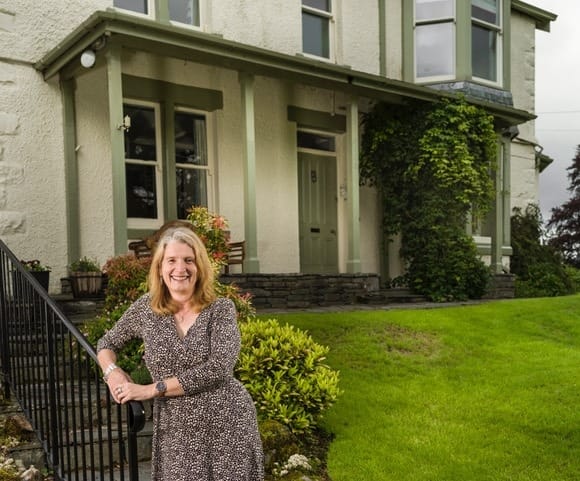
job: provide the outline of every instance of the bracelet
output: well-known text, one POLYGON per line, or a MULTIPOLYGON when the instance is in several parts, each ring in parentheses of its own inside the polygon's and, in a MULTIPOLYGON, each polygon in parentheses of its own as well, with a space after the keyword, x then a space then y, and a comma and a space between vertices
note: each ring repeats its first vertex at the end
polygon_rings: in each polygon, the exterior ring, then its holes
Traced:
POLYGON ((118 369, 118 367, 114 362, 110 364, 109 365, 104 371, 103 374, 103 378, 105 382, 107 382, 109 375, 116 369, 118 369))

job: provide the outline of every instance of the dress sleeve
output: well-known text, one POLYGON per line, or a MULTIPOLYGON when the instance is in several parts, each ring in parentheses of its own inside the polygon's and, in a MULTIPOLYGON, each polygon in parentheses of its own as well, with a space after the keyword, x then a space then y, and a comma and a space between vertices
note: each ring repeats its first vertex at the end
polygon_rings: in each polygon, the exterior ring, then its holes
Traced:
POLYGON ((220 298, 211 306, 212 310, 208 335, 210 339, 210 351, 207 360, 177 374, 177 378, 187 396, 201 392, 215 389, 233 377, 233 371, 239 355, 241 343, 240 332, 237 323, 237 315, 235 306, 230 299, 220 298))
POLYGON ((116 353, 120 351, 130 340, 141 337, 141 331, 140 329, 143 324, 143 317, 147 314, 147 310, 149 305, 148 296, 143 296, 132 304, 110 330, 101 337, 97 343, 97 352, 103 349, 110 349, 116 353))

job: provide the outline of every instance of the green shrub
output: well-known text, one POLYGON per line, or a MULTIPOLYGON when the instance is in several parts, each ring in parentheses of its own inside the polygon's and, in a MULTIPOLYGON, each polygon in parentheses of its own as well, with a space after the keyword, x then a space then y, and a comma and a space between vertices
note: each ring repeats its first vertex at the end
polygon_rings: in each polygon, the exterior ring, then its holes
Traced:
POLYGON ((152 259, 148 257, 138 258, 131 254, 126 254, 113 257, 106 262, 104 269, 108 278, 108 283, 106 291, 105 309, 110 310, 118 308, 121 305, 129 305, 146 292, 146 281, 152 259))
POLYGON ((323 412, 334 403, 340 392, 338 386, 339 373, 323 363, 329 348, 318 344, 307 333, 288 325, 281 326, 276 320, 261 321, 252 320, 241 325, 242 348, 235 372, 238 379, 245 385, 255 402, 259 417, 263 419, 276 420, 287 426, 295 433, 310 432, 317 427, 323 412))

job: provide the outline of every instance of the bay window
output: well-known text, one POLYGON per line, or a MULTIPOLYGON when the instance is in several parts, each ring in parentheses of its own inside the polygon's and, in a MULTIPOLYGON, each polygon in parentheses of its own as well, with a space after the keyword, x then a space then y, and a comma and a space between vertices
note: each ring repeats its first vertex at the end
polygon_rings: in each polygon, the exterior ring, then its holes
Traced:
POLYGON ((407 52, 405 59, 405 78, 409 81, 436 83, 473 81, 501 88, 509 80, 503 78, 504 71, 502 67, 503 55, 504 16, 509 14, 509 4, 500 0, 412 0, 404 3, 405 41, 407 52))

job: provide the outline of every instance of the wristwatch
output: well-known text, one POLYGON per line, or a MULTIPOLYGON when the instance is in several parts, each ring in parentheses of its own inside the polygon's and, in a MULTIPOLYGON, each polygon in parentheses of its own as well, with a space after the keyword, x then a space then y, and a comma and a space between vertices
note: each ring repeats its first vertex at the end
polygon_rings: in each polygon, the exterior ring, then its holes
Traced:
POLYGON ((165 382, 164 381, 160 381, 156 384, 155 388, 157 392, 157 397, 163 397, 165 394, 167 390, 167 386, 165 382))

